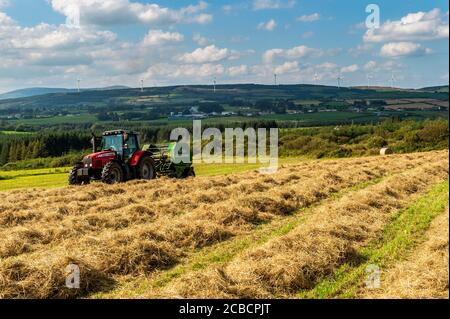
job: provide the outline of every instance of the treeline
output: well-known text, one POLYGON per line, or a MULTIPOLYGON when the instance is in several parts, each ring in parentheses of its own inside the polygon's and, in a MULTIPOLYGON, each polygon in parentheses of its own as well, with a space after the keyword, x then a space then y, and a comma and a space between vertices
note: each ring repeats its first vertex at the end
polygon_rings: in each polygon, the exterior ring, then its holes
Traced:
MULTIPOLYGON (((98 136, 101 136, 102 132, 114 128, 97 125, 83 131, 69 131, 57 130, 40 134, 36 133, 25 135, 20 135, 0 134, 0 167, 8 163, 13 163, 23 161, 30 161, 31 165, 33 159, 52 158, 56 158, 73 153, 80 154, 80 152, 86 151, 91 149, 90 141, 93 133, 98 136)), ((156 143, 162 143, 170 140, 170 135, 173 129, 178 128, 177 124, 154 126, 143 126, 132 123, 127 123, 127 125, 115 127, 140 132, 141 144, 156 143)), ((203 125, 203 129, 210 127, 214 127, 220 129, 223 133, 227 127, 241 127, 245 129, 248 127, 252 127, 256 129, 262 127, 278 127, 275 121, 261 121, 222 123, 211 125, 203 125)), ((186 127, 192 134, 192 124, 186 127)))
POLYGON ((330 157, 344 157, 374 155, 379 154, 381 147, 387 147, 396 153, 403 153, 444 149, 449 149, 449 129, 447 120, 405 121, 397 121, 389 120, 375 125, 353 125, 330 127, 295 129, 283 130, 280 139, 280 154, 287 156, 308 156, 317 158, 330 157))
MULTIPOLYGON (((329 157, 345 157, 371 155, 378 154, 381 147, 388 147, 397 153, 401 153, 442 149, 449 149, 449 135, 448 120, 438 120, 412 121, 389 120, 376 124, 363 124, 307 128, 283 128, 283 122, 257 120, 259 121, 218 123, 210 124, 203 123, 202 128, 214 127, 223 132, 229 127, 254 128, 281 128, 279 156, 307 156, 316 158, 329 157)), ((83 152, 90 152, 91 131, 87 130, 63 132, 57 131, 49 133, 22 135, 0 134, 0 165, 5 169, 69 166, 80 159, 83 152)), ((169 141, 171 131, 176 128, 176 124, 147 127, 130 125, 124 129, 137 130, 140 134, 142 144, 163 143, 169 141)), ((103 130, 112 129, 98 126, 92 128, 99 137, 103 130)), ((192 134, 192 124, 187 128, 192 134)))
POLYGON ((83 132, 56 132, 40 135, 36 134, 24 135, 10 135, 0 134, 0 165, 4 165, 8 163, 38 158, 53 157, 57 157, 90 148, 90 135, 83 132))
MULTIPOLYGON (((239 127, 245 129, 250 127, 255 129, 262 128, 276 128, 280 125, 274 120, 255 120, 257 121, 235 122, 223 123, 219 123, 209 124, 205 122, 202 123, 202 130, 209 128, 214 128, 218 129, 224 133, 226 128, 234 128, 239 127)), ((170 135, 173 129, 174 129, 180 126, 173 124, 169 126, 149 127, 139 129, 141 140, 145 143, 158 143, 168 141, 170 140, 170 135)), ((192 124, 183 127, 187 129, 192 135, 192 124)))

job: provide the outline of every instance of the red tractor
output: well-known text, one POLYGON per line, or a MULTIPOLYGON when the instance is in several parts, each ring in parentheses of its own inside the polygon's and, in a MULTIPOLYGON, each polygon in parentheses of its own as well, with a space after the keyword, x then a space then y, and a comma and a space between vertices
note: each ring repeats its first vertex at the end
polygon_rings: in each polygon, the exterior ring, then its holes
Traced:
POLYGON ((157 174, 153 157, 151 152, 142 150, 139 144, 138 134, 132 132, 128 132, 124 130, 117 130, 104 133, 101 140, 101 148, 99 151, 96 144, 97 138, 93 137, 92 141, 94 153, 84 157, 83 161, 75 165, 69 174, 69 185, 78 185, 89 184, 91 180, 100 180, 105 183, 112 184, 123 182, 128 180, 137 179, 151 180, 156 178, 157 174))

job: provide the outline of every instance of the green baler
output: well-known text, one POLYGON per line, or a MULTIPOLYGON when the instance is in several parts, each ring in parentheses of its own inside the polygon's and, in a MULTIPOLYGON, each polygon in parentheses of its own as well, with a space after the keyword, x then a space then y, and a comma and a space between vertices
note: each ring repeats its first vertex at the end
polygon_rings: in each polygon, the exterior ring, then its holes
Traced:
POLYGON ((172 161, 177 143, 170 143, 163 146, 151 145, 147 148, 152 154, 153 160, 155 161, 155 165, 156 171, 159 176, 166 176, 176 178, 182 178, 195 177, 195 172, 192 166, 192 154, 190 157, 190 161, 187 163, 182 162, 180 163, 175 163, 172 161))

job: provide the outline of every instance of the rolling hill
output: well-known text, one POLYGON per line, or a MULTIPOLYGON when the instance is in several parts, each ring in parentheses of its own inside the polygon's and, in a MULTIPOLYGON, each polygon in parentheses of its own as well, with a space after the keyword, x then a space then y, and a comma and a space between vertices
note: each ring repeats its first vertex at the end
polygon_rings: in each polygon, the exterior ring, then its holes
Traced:
POLYGON ((433 92, 441 92, 448 93, 449 91, 449 86, 447 85, 442 85, 444 86, 439 86, 427 87, 419 89, 420 91, 433 92))
MULTIPOLYGON (((30 97, 48 94, 63 93, 76 93, 78 89, 56 88, 34 87, 36 88, 28 88, 11 91, 6 93, 0 94, 0 100, 13 99, 30 97)), ((120 89, 126 89, 129 87, 123 86, 109 86, 111 87, 100 88, 86 89, 82 89, 82 91, 106 91, 120 89)))
POLYGON ((393 90, 387 91, 369 90, 361 88, 341 88, 330 86, 302 85, 277 85, 238 84, 234 85, 219 85, 215 93, 212 86, 201 85, 179 86, 145 88, 143 92, 139 89, 125 88, 94 90, 88 90, 80 92, 63 92, 32 96, 13 99, 0 100, 0 110, 13 109, 60 109, 65 107, 73 109, 79 106, 93 105, 100 108, 115 105, 132 105, 161 106, 171 104, 186 105, 200 101, 212 101, 226 103, 235 100, 244 100, 253 102, 264 99, 314 100, 335 99, 363 99, 430 98, 448 100, 448 93, 443 92, 437 93, 433 91, 415 91, 393 90))

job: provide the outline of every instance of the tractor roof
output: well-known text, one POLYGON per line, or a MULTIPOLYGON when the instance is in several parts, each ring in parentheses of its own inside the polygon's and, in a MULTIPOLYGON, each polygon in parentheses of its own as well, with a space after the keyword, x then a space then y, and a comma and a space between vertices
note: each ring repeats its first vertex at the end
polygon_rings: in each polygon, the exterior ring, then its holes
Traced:
POLYGON ((123 135, 125 133, 130 134, 128 135, 132 134, 136 134, 138 133, 126 130, 114 130, 110 131, 107 131, 103 133, 103 136, 119 135, 123 135))

